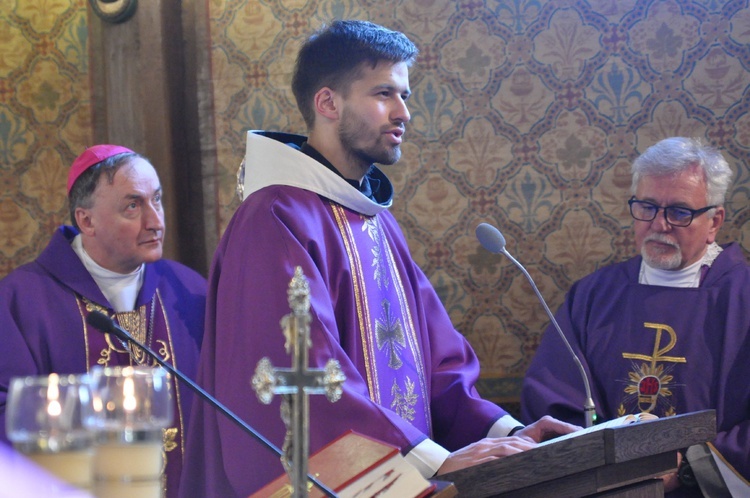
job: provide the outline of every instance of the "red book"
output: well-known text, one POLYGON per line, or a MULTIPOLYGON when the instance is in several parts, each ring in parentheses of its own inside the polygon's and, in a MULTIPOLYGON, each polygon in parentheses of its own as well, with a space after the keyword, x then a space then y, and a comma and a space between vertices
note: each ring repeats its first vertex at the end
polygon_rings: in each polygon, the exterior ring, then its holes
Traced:
MULTIPOLYGON (((353 431, 348 431, 312 455, 308 462, 308 472, 320 482, 336 493, 341 498, 370 498, 376 496, 380 498, 421 498, 429 495, 436 486, 424 478, 419 471, 405 460, 398 448, 353 431)), ((292 496, 292 488, 289 478, 285 473, 250 496, 250 498, 283 498, 292 496)), ((308 481, 309 497, 314 498, 326 496, 312 482, 308 481)))

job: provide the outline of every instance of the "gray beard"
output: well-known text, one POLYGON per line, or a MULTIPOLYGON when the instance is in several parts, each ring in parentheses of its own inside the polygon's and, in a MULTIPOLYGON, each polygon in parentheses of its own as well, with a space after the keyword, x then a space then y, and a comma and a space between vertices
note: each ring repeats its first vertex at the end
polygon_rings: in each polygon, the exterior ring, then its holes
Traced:
POLYGON ((644 241, 641 248, 641 254, 645 262, 652 268, 663 270, 673 270, 678 268, 682 262, 683 258, 680 247, 667 239, 659 235, 655 234, 647 237, 644 241), (676 249, 676 253, 669 256, 653 256, 649 254, 646 249, 646 241, 653 240, 669 244, 676 249))

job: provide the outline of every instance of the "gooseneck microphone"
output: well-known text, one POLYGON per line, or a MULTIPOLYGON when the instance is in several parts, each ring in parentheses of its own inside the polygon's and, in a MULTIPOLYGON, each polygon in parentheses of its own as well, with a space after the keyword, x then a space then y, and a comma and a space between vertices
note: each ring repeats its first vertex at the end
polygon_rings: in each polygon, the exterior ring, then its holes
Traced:
POLYGON ((589 380, 580 360, 572 348, 529 273, 505 248, 506 242, 504 237, 500 231, 492 225, 485 223, 480 223, 476 229, 476 235, 482 246, 489 251, 495 253, 502 253, 516 265, 523 273, 531 285, 537 297, 567 348, 576 364, 578 368, 584 384, 586 398, 584 404, 585 428, 592 427, 596 414, 595 407, 591 393, 589 380))
MULTIPOLYGON (((243 430, 276 454, 282 456, 281 450, 202 388, 187 376, 165 361, 152 350, 137 340, 104 313, 94 310, 85 318, 88 324, 104 333, 111 333, 126 344, 131 343, 142 349, 160 365, 181 381, 223 415, 236 424, 243 430)), ((312 476, 308 474, 308 479, 312 482, 324 493, 330 497, 336 497, 335 493, 312 476)))

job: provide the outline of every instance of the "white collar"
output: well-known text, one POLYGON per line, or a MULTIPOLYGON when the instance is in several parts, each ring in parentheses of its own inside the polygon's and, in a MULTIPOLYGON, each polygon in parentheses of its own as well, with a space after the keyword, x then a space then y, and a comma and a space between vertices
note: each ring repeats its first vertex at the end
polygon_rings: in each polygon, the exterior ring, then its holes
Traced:
POLYGON ((297 149, 276 140, 248 131, 247 136, 244 179, 243 200, 254 192, 271 185, 283 185, 295 187, 313 192, 364 215, 373 216, 390 207, 391 203, 379 204, 373 201, 354 188, 344 179, 315 160, 297 149))
POLYGON ((680 270, 664 270, 651 267, 643 260, 640 267, 639 280, 639 284, 662 286, 666 287, 695 288, 699 287, 702 273, 701 270, 703 266, 711 266, 714 261, 723 250, 718 244, 712 243, 708 247, 706 252, 702 258, 695 263, 680 270))
POLYGON ((136 270, 128 274, 114 272, 103 267, 94 261, 86 251, 82 243, 82 238, 80 233, 73 238, 71 246, 106 298, 117 312, 134 311, 137 296, 143 282, 144 272, 144 264, 140 265, 136 270))

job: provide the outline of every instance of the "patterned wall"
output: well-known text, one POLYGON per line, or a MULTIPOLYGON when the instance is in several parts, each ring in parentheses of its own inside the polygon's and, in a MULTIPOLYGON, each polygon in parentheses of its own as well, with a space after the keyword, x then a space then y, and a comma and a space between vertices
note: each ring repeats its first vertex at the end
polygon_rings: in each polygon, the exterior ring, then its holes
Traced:
POLYGON ((394 212, 402 224, 415 257, 436 286, 457 328, 468 337, 482 361, 484 393, 496 400, 516 400, 521 379, 548 321, 525 279, 504 257, 492 255, 479 246, 473 230, 483 220, 499 226, 508 240, 508 250, 524 263, 554 310, 573 281, 600 267, 634 255, 631 221, 626 210, 632 158, 659 139, 672 135, 698 136, 722 148, 738 175, 728 201, 728 217, 721 240, 738 239, 750 255, 750 119, 748 115, 750 72, 750 8, 747 1, 678 0, 215 0, 209 2, 215 125, 221 190, 219 227, 224 228, 234 209, 234 174, 244 152, 244 132, 248 129, 271 129, 305 133, 289 87, 294 54, 304 37, 328 18, 368 19, 405 32, 418 44, 422 55, 412 73, 411 120, 401 162, 386 169, 398 188, 394 212))
MULTIPOLYGON (((398 188, 394 212, 404 228, 414 255, 435 284, 455 324, 472 342, 483 364, 483 393, 498 400, 516 399, 519 384, 547 321, 523 276, 506 260, 480 249, 473 228, 484 220, 502 228, 510 252, 525 264, 554 310, 573 281, 599 267, 633 255, 631 223, 626 210, 629 164, 638 153, 661 138, 673 135, 700 136, 721 148, 737 173, 721 240, 739 240, 750 255, 750 93, 750 7, 747 0, 646 0, 205 0, 209 14, 212 86, 219 182, 217 235, 222 231, 236 206, 233 177, 244 151, 244 130, 258 128, 305 132, 288 86, 296 48, 311 30, 332 18, 365 18, 405 32, 420 46, 421 57, 412 71, 411 123, 407 130, 402 161, 386 170, 398 188)), ((64 185, 68 164, 92 138, 85 0, 0 1, 0 182, 0 276, 39 253, 56 225, 67 220, 64 185)))
POLYGON ((44 248, 56 226, 68 220, 65 187, 68 167, 79 151, 92 142, 90 88, 88 77, 88 65, 86 0, 22 1, 0 1, 0 186, 0 278, 19 265, 32 259, 44 248))

